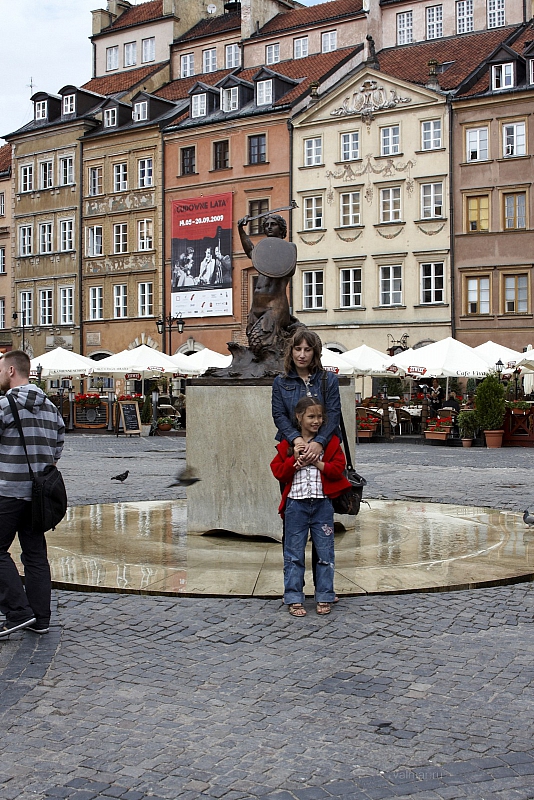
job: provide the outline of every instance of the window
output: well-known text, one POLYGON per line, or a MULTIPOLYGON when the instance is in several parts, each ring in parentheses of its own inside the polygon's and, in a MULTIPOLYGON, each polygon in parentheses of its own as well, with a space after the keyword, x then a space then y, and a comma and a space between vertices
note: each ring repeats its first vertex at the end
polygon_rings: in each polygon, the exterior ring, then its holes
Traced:
POLYGON ((359 159, 359 131, 350 132, 341 134, 341 160, 344 161, 359 159))
POLYGON ((529 80, 530 84, 534 84, 534 58, 532 58, 528 60, 529 70, 529 80))
POLYGON ((335 51, 337 48, 337 31, 330 31, 322 34, 321 45, 322 43, 322 51, 323 53, 335 51))
POLYGON ((226 112, 233 111, 238 109, 238 87, 233 87, 225 89, 221 89, 221 105, 222 111, 226 112))
POLYGON ((514 66, 511 62, 509 63, 501 64, 492 66, 492 89, 496 91, 514 87, 514 66))
POLYGON ((269 45, 266 46, 266 56, 265 60, 267 65, 279 63, 280 59, 280 47, 279 42, 275 44, 269 45))
POLYGON ((127 162, 121 162, 113 165, 113 189, 115 192, 127 190, 128 186, 127 177, 127 162))
POLYGON ((297 59, 309 56, 308 55, 308 36, 294 39, 294 58, 297 59))
POLYGON ((151 219, 138 220, 138 250, 142 251, 152 249, 153 245, 153 225, 151 219))
POLYGON ((33 191, 33 165, 26 165, 21 167, 21 173, 20 188, 21 192, 33 191))
POLYGON ((307 166, 318 165, 322 163, 322 141, 321 137, 304 139, 304 165, 307 166))
POLYGON ((150 62, 155 60, 155 37, 150 37, 142 40, 142 63, 150 62))
POLYGON ((43 120, 47 118, 47 100, 43 101, 39 101, 35 102, 35 120, 43 120))
POLYGON ((473 0, 459 0, 456 4, 456 21, 457 33, 460 34, 470 32, 474 30, 473 4, 473 0))
POLYGON ((217 65, 216 48, 211 48, 203 51, 203 73, 209 73, 217 71, 217 65))
POLYGON ((528 313, 528 278, 525 273, 524 275, 507 275, 504 279, 504 313, 528 313))
POLYGON ((384 266, 380 267, 380 305, 385 306, 398 305, 402 304, 402 269, 401 265, 395 265, 393 266, 384 266))
POLYGON ((194 75, 194 53, 190 53, 181 56, 180 62, 181 66, 180 71, 180 75, 182 78, 189 77, 194 75))
POLYGON ((488 0, 488 28, 501 27, 505 25, 505 0, 488 0))
POLYGON ((74 221, 71 219, 60 221, 60 251, 63 252, 74 250, 73 233, 73 229, 74 221))
POLYGON ((146 158, 138 160, 138 188, 152 187, 153 183, 153 158, 146 158))
POLYGON ((356 192, 342 193, 340 196, 340 226, 352 226, 361 224, 360 191, 354 191, 356 192))
POLYGON ((401 187, 388 187, 380 190, 380 222, 384 223, 397 221, 401 220, 401 187))
POLYGON ((52 305, 53 297, 53 293, 51 289, 39 290, 39 325, 51 325, 53 322, 53 309, 52 305))
POLYGON ((397 44, 400 45, 411 43, 413 40, 413 26, 412 11, 409 11, 397 14, 397 44))
POLYGON ((362 272, 361 268, 349 268, 340 270, 340 307, 345 308, 354 307, 358 307, 362 305, 362 272))
POLYGON ((323 308, 324 288, 324 278, 322 269, 314 271, 307 271, 303 273, 303 309, 312 309, 323 308))
POLYGON ((147 120, 148 116, 148 102, 146 101, 135 102, 133 109, 132 118, 134 122, 140 121, 147 120))
POLYGON ((441 181, 436 183, 422 184, 421 189, 421 218, 434 218, 443 216, 443 185, 441 181))
POLYGON ((229 69, 234 68, 240 66, 241 60, 241 55, 240 48, 238 44, 231 44, 226 46, 225 51, 225 60, 226 68, 229 69))
MULTIPOLYGON (((260 199, 249 201, 248 212, 248 217, 255 217, 261 214, 265 214, 269 209, 269 199, 260 199)), ((256 235, 261 233, 263 229, 262 226, 262 219, 255 219, 250 222, 249 233, 252 235, 256 235)))
POLYGON ((6 252, 5 247, 0 247, 0 274, 6 274, 6 252))
POLYGON ((421 263, 421 304, 444 303, 444 266, 443 262, 421 263))
POLYGON ((443 9, 442 5, 426 7, 426 38, 430 40, 443 37, 443 9))
POLYGON ((102 167, 93 167, 89 168, 89 195, 91 196, 98 195, 102 193, 102 167))
POLYGON ((73 305, 74 307, 74 291, 73 287, 60 287, 59 293, 60 305, 60 324, 64 325, 73 324, 74 320, 73 305))
POLYGON ((481 128, 468 129, 466 132, 466 161, 473 161, 488 160, 488 127, 483 127, 481 128))
POLYGON ((192 96, 191 114, 193 118, 197 118, 206 115, 206 93, 202 94, 197 94, 192 96))
POLYGON ((504 225, 505 229, 526 229, 526 193, 522 192, 505 194, 503 198, 504 206, 504 225))
POLYGON ((20 256, 27 256, 32 254, 32 237, 33 233, 32 226, 21 226, 19 229, 19 250, 20 256))
POLYGON ((4 192, 0 192, 0 216, 5 216, 5 194, 4 192))
POLYGON ((313 229, 322 228, 323 224, 323 204, 322 195, 317 195, 319 196, 307 197, 304 201, 304 229, 313 229))
POLYGON ((467 314, 490 314, 490 286, 488 277, 467 278, 467 314))
POLYGON ((394 125, 382 128, 381 129, 381 155, 385 156, 397 154, 400 152, 400 125, 394 125))
POLYGON ((214 169, 224 169, 229 167, 229 140, 214 142, 213 149, 214 147, 214 169))
POLYGON ((264 134, 254 136, 250 136, 248 140, 248 158, 249 164, 266 163, 266 135, 264 134))
POLYGON ((128 249, 127 238, 127 223, 118 223, 113 225, 113 250, 114 254, 126 253, 128 249))
POLYGON ((109 71, 113 70, 118 69, 119 50, 118 46, 113 46, 106 49, 106 70, 109 71))
POLYGON ((21 291, 20 294, 21 320, 21 325, 30 326, 33 324, 33 297, 31 291, 21 291))
POLYGON ((272 79, 262 81, 258 81, 256 87, 256 91, 257 105, 266 105, 272 103, 272 79))
POLYGON ((503 125, 503 157, 507 157, 522 156, 526 154, 526 139, 525 122, 519 122, 517 123, 508 123, 503 125))
POLYGON ((186 147, 181 149, 181 174, 184 175, 191 174, 195 174, 196 168, 196 156, 195 147, 194 146, 190 147, 186 147))
POLYGON ((129 42, 124 45, 124 67, 132 66, 136 65, 137 61, 136 46, 136 42, 129 42))
POLYGON ((45 162, 41 162, 39 166, 40 170, 40 189, 45 189, 53 187, 53 161, 47 161, 45 162))
POLYGON ((421 150, 428 150, 441 148, 442 144, 442 127, 440 118, 439 119, 422 122, 421 127, 421 150))
POLYGON ((74 183, 74 160, 72 156, 69 156, 60 158, 59 163, 59 179, 60 185, 69 185, 74 183))
POLYGON ((6 325, 6 313, 5 298, 0 298, 0 329, 5 329, 6 325))
POLYGON ((63 96, 63 102, 62 109, 64 115, 69 114, 73 114, 75 111, 75 94, 71 94, 63 96))
POLYGON ((89 320, 99 320, 103 319, 103 287, 99 286, 89 288, 89 320))
POLYGON ((153 316, 153 284, 150 282, 142 282, 138 284, 138 316, 142 317, 153 316))
POLYGON ((473 196, 467 198, 467 228, 468 232, 484 232, 489 230, 489 195, 483 195, 481 196, 473 196))
POLYGON ((94 256, 101 256, 103 253, 103 242, 102 237, 103 231, 102 226, 92 226, 87 228, 87 256, 91 257, 94 256))
POLYGON ((109 109, 105 109, 104 114, 104 127, 108 128, 109 127, 115 127, 117 124, 117 108, 111 108, 109 109))
POLYGON ((39 224, 39 250, 40 254, 52 253, 52 224, 53 223, 49 222, 39 224))
POLYGON ((114 306, 114 311, 113 315, 115 319, 124 318, 127 316, 127 284, 121 284, 113 286, 114 306))

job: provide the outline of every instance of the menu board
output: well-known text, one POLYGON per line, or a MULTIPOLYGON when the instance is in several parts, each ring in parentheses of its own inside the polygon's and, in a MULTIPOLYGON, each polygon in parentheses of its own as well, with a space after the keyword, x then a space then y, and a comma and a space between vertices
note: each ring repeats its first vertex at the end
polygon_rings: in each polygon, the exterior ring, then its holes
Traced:
POLYGON ((138 403, 134 401, 119 401, 120 416, 119 427, 122 427, 124 435, 141 434, 141 423, 138 403))

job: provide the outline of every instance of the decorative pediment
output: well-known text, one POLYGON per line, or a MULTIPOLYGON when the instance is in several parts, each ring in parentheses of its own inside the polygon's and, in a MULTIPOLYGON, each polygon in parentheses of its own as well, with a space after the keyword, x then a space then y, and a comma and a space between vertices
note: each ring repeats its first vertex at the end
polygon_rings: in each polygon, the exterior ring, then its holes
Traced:
POLYGON ((368 124, 373 120, 375 112, 391 109, 401 104, 406 104, 412 102, 412 98, 399 96, 395 88, 390 88, 389 92, 375 80, 366 79, 352 95, 345 98, 341 106, 330 112, 331 116, 358 116, 368 124))

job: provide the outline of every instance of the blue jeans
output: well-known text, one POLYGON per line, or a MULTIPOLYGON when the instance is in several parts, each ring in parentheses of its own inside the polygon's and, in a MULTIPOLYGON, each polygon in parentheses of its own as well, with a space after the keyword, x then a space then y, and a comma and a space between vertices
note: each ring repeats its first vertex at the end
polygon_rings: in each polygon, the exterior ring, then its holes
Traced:
POLYGON ((316 571, 315 602, 333 602, 335 597, 333 585, 334 579, 334 524, 332 503, 328 498, 312 498, 301 500, 288 498, 285 510, 284 569, 284 604, 304 603, 305 549, 310 531, 318 557, 316 571))

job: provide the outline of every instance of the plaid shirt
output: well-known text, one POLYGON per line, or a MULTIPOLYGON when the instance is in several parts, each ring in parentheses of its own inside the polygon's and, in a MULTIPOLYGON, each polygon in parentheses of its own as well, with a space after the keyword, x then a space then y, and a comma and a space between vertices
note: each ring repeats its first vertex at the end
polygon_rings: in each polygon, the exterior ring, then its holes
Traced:
MULTIPOLYGON (((288 497, 294 499, 325 498, 320 471, 315 465, 309 465, 296 470, 288 497)), ((322 451, 319 458, 321 461, 324 453, 322 451)))

